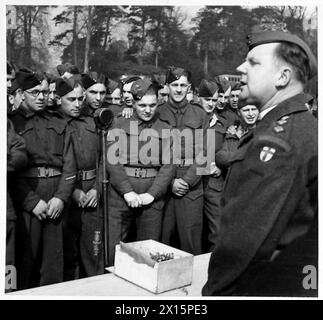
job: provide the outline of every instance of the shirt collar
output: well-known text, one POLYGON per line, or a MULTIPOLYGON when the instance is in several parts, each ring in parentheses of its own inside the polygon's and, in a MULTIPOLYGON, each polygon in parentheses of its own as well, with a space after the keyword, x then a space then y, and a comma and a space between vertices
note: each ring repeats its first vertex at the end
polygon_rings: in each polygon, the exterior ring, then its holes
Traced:
POLYGON ((258 120, 262 120, 265 116, 265 115, 275 108, 277 107, 277 103, 276 105, 270 107, 264 110, 259 113, 258 120))

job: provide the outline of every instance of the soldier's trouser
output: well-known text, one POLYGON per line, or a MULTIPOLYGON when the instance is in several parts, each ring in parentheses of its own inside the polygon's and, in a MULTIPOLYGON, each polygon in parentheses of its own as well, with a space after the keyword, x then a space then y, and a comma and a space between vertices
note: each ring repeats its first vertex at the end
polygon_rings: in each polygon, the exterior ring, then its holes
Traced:
POLYGON ((85 277, 94 276, 99 274, 103 274, 104 270, 103 253, 103 245, 102 214, 98 218, 96 208, 88 208, 84 209, 80 208, 74 203, 69 207, 69 214, 64 231, 64 280, 72 280, 81 277, 85 277), (94 242, 95 232, 100 232, 99 243, 95 244, 94 242))
MULTIPOLYGON (((122 196, 118 194, 116 190, 109 184, 108 194, 109 204, 108 210, 109 212, 109 265, 114 265, 115 246, 121 241, 126 241, 129 234, 132 223, 135 219, 136 225, 136 241, 150 239, 160 241, 161 233, 163 208, 164 204, 164 200, 158 200, 149 205, 133 209, 128 207, 122 196)), ((141 178, 129 177, 131 183, 134 188, 134 191, 139 194, 147 191, 151 184, 154 178, 141 178)))
POLYGON ((11 220, 7 219, 6 232, 6 265, 15 265, 15 247, 16 229, 16 220, 11 220))
POLYGON ((169 245, 174 246, 184 251, 197 255, 202 253, 202 246, 203 210, 203 188, 202 181, 201 181, 185 195, 182 197, 178 197, 172 194, 166 205, 162 233, 162 242, 169 245))
MULTIPOLYGON (((33 213, 24 211, 18 212, 17 227, 17 235, 18 247, 17 260, 19 259, 17 274, 18 279, 19 289, 25 289, 35 286, 52 284, 63 281, 63 220, 65 209, 58 218, 39 221, 33 213)), ((59 182, 59 177, 41 179, 33 178, 28 180, 33 190, 46 202, 52 198, 59 182)))
POLYGON ((204 187, 204 203, 203 205, 204 223, 203 240, 205 240, 205 250, 208 252, 212 252, 216 244, 219 232, 221 215, 221 209, 220 202, 222 195, 223 181, 223 177, 217 177, 207 176, 203 177, 204 187))

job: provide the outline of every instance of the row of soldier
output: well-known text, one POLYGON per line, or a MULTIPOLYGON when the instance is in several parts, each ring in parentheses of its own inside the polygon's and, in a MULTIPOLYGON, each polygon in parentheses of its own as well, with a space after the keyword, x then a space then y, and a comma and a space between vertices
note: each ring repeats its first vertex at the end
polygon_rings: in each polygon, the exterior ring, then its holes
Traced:
MULTIPOLYGON (((214 130, 215 139, 212 148, 215 158, 204 174, 198 174, 196 160, 185 158, 185 144, 181 150, 181 165, 162 163, 161 153, 151 163, 133 162, 131 151, 119 156, 126 159, 125 164, 108 164, 109 183, 107 204, 109 217, 108 238, 109 265, 113 265, 115 245, 122 241, 154 239, 196 255, 211 251, 216 244, 221 214, 220 209, 221 193, 226 173, 239 140, 256 122, 259 112, 255 106, 239 104, 239 83, 231 83, 224 78, 218 77, 213 80, 202 80, 198 89, 198 95, 190 97, 191 75, 189 71, 173 67, 167 71, 165 83, 159 85, 155 79, 133 75, 121 77, 118 83, 96 72, 81 75, 75 66, 68 64, 57 66, 59 76, 31 71, 26 68, 16 69, 8 63, 7 69, 8 122, 8 200, 7 231, 7 264, 15 264, 18 270, 19 289, 60 282, 104 273, 102 237, 102 194, 98 160, 100 155, 96 128, 93 113, 99 108, 109 108, 114 114, 113 128, 123 129, 129 141, 132 134, 139 136, 143 129, 151 128, 160 133, 163 129, 214 130), (130 121, 137 121, 139 132, 131 132, 130 121), (15 155, 20 156, 19 161, 14 161, 15 155)), ((158 137, 156 143, 165 143, 158 137)))

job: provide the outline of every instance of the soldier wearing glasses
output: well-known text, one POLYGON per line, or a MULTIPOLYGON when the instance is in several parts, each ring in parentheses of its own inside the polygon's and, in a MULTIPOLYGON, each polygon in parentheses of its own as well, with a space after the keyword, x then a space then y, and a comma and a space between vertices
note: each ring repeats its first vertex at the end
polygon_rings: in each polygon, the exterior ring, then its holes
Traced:
POLYGON ((15 204, 19 205, 17 226, 18 230, 18 284, 21 289, 30 287, 55 283, 63 281, 63 228, 64 208, 72 192, 76 178, 74 153, 72 145, 66 136, 66 121, 57 113, 50 113, 46 110, 46 101, 49 93, 48 83, 44 78, 40 78, 35 73, 19 71, 16 76, 19 86, 23 90, 24 100, 17 112, 11 118, 17 133, 25 139, 28 158, 28 167, 18 175, 16 183, 15 204))

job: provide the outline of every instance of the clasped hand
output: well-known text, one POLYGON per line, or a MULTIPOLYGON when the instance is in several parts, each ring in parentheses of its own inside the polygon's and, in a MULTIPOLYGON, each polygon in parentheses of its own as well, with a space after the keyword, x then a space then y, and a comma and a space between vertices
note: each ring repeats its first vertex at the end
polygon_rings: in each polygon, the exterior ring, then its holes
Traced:
POLYGON ((148 205, 154 201, 154 197, 148 193, 146 193, 138 194, 132 191, 125 194, 124 193, 124 198, 127 203, 128 206, 132 208, 136 208, 140 207, 144 205, 148 205))

